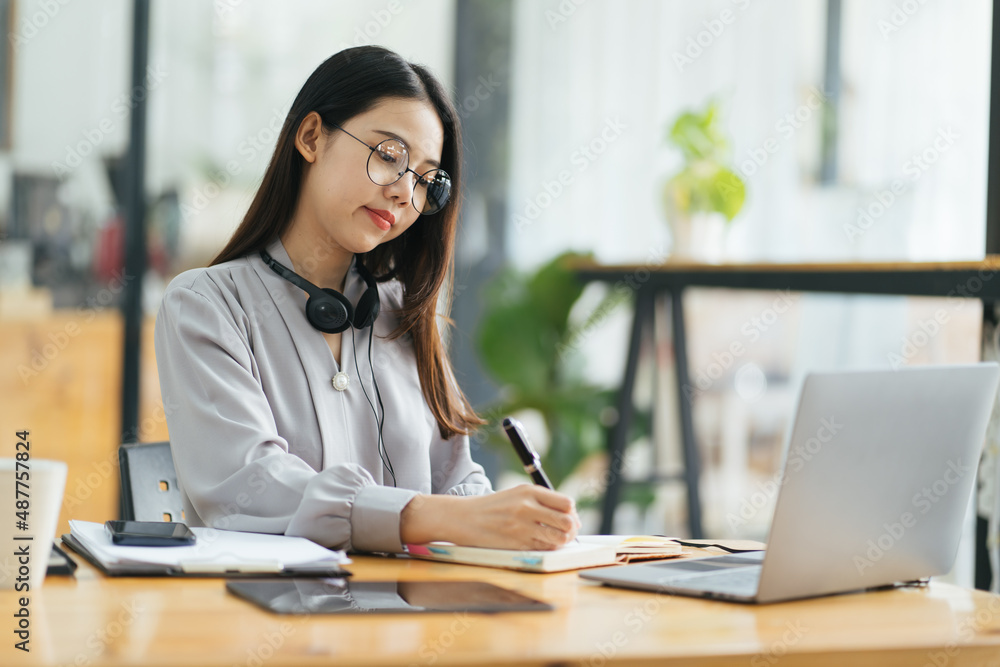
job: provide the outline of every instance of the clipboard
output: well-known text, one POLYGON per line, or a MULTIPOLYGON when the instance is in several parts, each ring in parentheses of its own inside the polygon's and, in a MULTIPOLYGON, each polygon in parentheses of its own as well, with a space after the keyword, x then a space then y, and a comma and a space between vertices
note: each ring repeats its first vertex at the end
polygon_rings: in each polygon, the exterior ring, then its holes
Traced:
POLYGON ((231 578, 286 577, 347 577, 353 574, 335 562, 319 561, 283 567, 277 563, 270 563, 265 561, 242 564, 237 568, 204 562, 204 567, 177 567, 137 562, 117 563, 104 563, 97 558, 78 540, 72 534, 63 534, 61 538, 64 544, 81 556, 108 577, 129 576, 176 577, 231 578))
POLYGON ((72 576, 77 568, 77 563, 62 550, 58 544, 54 542, 51 550, 47 568, 46 576, 72 576))

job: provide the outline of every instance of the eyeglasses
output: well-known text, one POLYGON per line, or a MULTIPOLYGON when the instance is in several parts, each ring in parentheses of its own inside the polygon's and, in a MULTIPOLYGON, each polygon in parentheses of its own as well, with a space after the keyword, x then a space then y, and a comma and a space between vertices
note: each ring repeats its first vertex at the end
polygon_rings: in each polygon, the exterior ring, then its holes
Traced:
POLYGON ((402 141, 392 138, 387 139, 374 146, 370 145, 338 125, 335 126, 342 131, 367 147, 371 151, 367 163, 367 174, 372 182, 380 186, 386 186, 396 183, 408 172, 412 172, 417 178, 412 197, 414 208, 424 215, 431 215, 440 211, 449 201, 451 189, 451 176, 442 169, 432 169, 420 175, 408 167, 409 154, 408 149, 402 141))

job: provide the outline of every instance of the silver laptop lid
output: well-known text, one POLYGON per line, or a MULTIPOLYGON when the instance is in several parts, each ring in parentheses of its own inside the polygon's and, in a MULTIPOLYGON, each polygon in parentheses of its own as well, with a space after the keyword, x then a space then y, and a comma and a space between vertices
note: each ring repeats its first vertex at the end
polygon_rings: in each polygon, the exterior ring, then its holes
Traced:
POLYGON ((814 373, 805 378, 792 431, 757 597, 762 602, 806 597, 871 587, 946 573, 954 563, 1000 374, 996 363, 959 366, 912 367, 894 371, 814 373))

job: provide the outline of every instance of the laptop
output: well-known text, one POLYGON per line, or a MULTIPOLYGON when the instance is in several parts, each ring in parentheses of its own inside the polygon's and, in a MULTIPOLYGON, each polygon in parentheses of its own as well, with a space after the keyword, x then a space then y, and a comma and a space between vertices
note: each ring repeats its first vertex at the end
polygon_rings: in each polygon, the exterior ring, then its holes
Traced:
POLYGON ((766 551, 697 559, 628 565, 581 572, 580 577, 612 586, 749 603, 767 603, 877 588, 948 573, 955 560, 1000 375, 996 362, 969 365, 914 367, 897 370, 808 374, 803 383, 782 471, 772 479, 777 499, 766 551))

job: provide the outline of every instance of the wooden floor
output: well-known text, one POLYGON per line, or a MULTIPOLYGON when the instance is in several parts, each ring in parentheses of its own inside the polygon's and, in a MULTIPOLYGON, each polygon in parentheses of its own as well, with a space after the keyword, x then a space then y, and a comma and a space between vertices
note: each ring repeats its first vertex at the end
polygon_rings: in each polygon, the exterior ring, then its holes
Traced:
MULTIPOLYGON (((24 320, 0 320, 0 444, 0 457, 14 456, 15 431, 30 430, 32 457, 65 460, 69 468, 58 533, 68 532, 68 518, 101 521, 117 517, 119 479, 117 452, 120 435, 120 400, 122 365, 123 318, 111 308, 102 311, 88 310, 55 311, 51 316, 24 320)), ((148 318, 143 327, 139 441, 167 440, 167 428, 160 397, 153 345, 153 318, 148 318)))

